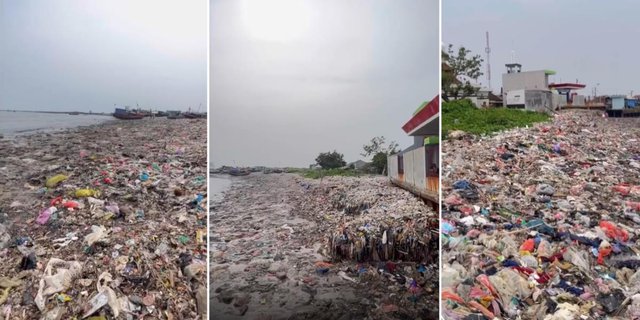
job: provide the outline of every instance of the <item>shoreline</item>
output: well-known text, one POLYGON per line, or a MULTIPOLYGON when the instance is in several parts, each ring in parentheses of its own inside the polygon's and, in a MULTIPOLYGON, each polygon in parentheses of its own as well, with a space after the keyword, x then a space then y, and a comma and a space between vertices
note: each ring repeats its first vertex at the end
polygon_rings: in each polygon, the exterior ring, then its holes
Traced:
MULTIPOLYGON (((73 130, 90 129, 95 126, 107 125, 111 125, 118 122, 118 119, 113 118, 111 119, 101 119, 99 123, 83 124, 78 125, 74 125, 67 127, 58 128, 54 127, 44 127, 25 129, 20 129, 9 132, 4 133, 0 132, 0 140, 8 140, 13 139, 17 137, 27 136, 35 134, 49 134, 64 133, 68 131, 73 130)), ((65 112, 60 114, 66 114, 65 112)), ((95 116, 101 116, 100 114, 95 116)), ((42 113, 40 112, 34 112, 37 113, 42 113)))
POLYGON ((0 229, 0 253, 5 259, 0 269, 1 274, 16 283, 9 290, 5 306, 15 314, 26 314, 28 318, 53 317, 71 318, 84 316, 87 308, 103 294, 97 291, 97 279, 112 279, 109 288, 121 306, 94 303, 95 315, 112 316, 129 312, 155 317, 194 318, 205 312, 206 288, 206 204, 207 198, 206 171, 206 121, 185 119, 171 121, 155 119, 151 121, 114 121, 65 129, 51 133, 35 132, 0 141, 0 153, 9 155, 0 159, 0 229), (54 275, 60 271, 53 266, 59 262, 79 272, 72 275, 72 282, 61 288, 50 288, 40 284, 48 265, 54 275), (66 180, 45 186, 55 175, 64 175, 66 180), (68 301, 60 304, 61 296, 68 301))
POLYGON ((209 174, 210 182, 209 188, 210 196, 209 194, 210 202, 210 207, 212 207, 224 200, 224 194, 232 189, 239 181, 229 176, 217 174, 209 174))

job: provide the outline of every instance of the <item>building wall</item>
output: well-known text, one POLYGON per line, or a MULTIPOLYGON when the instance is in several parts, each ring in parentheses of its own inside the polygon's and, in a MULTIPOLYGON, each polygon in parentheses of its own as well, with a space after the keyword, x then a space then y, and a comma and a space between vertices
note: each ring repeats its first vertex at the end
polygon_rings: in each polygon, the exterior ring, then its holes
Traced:
POLYGON ((612 109, 616 110, 620 110, 624 109, 625 103, 625 98, 623 97, 612 97, 612 109))
POLYGON ((544 70, 538 71, 529 71, 517 73, 508 73, 502 75, 503 92, 508 92, 510 91, 523 89, 528 90, 548 90, 548 78, 544 70))
POLYGON ((586 100, 585 96, 581 95, 575 95, 573 98, 572 106, 585 106, 586 104, 586 100))
POLYGON ((555 110, 559 108, 559 107, 566 106, 567 104, 567 100, 565 95, 563 95, 556 93, 552 93, 552 105, 554 109, 555 110))
POLYGON ((398 154, 394 155, 388 156, 387 163, 388 163, 388 167, 387 171, 390 178, 398 179, 399 177, 398 162, 398 154))
POLYGON ((423 147, 413 150, 411 155, 413 159, 412 175, 415 186, 422 189, 426 189, 426 169, 425 148, 423 147))
POLYGON ((525 90, 525 109, 530 110, 544 112, 548 112, 553 110, 552 93, 547 90, 525 90))
POLYGON ((437 195, 439 188, 438 176, 428 176, 427 167, 432 160, 438 166, 439 155, 436 153, 431 154, 432 158, 427 161, 428 149, 435 150, 439 149, 437 145, 422 147, 403 152, 402 158, 404 171, 403 175, 398 173, 399 164, 398 159, 398 155, 392 155, 388 157, 388 167, 389 177, 394 180, 408 185, 413 188, 420 190, 427 191, 433 194, 437 195))
POLYGON ((523 108, 527 110, 546 112, 554 110, 555 103, 552 92, 547 90, 513 90, 506 93, 505 104, 507 107, 518 108, 523 108))
POLYGON ((504 102, 505 106, 510 107, 520 107, 525 105, 525 90, 523 89, 521 90, 513 90, 507 91, 505 95, 504 102))

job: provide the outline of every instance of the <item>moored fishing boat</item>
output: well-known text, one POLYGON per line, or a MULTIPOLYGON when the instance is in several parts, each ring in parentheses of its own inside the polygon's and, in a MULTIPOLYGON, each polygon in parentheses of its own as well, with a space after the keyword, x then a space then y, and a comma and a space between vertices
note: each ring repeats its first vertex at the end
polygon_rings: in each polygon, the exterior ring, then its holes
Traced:
POLYGON ((131 120, 142 119, 144 116, 144 114, 128 110, 127 108, 115 108, 115 112, 113 114, 114 117, 119 119, 126 120, 131 120))

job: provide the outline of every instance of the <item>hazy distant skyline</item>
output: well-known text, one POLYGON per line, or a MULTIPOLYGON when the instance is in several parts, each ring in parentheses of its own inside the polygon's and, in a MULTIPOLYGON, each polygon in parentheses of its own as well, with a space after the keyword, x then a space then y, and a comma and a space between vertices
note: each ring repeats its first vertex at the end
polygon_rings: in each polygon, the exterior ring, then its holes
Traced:
POLYGON ((127 1, 123 0, 95 1, 68 0, 60 1, 25 0, 18 1, 0 0, 0 109, 112 112, 115 104, 157 109, 186 110, 189 106, 195 109, 201 104, 201 111, 206 111, 207 93, 207 0, 197 1, 149 0, 127 1))
POLYGON ((384 136, 399 143, 401 148, 407 148, 413 141, 400 129, 422 102, 430 100, 438 94, 439 75, 438 0, 400 1, 329 0, 325 1, 289 0, 256 1, 214 0, 211 5, 210 126, 211 160, 214 166, 229 165, 306 166, 313 163, 320 152, 336 150, 343 153, 347 162, 361 159, 362 146, 375 136, 384 136))
POLYGON ((505 64, 511 62, 512 50, 516 61, 522 64, 523 71, 549 69, 556 71, 556 75, 550 77, 551 82, 585 83, 587 87, 577 93, 591 96, 596 85, 598 94, 628 94, 633 90, 634 94, 640 94, 640 86, 636 78, 640 69, 635 48, 635 37, 640 31, 636 17, 640 4, 632 0, 623 0, 614 2, 591 0, 565 0, 561 1, 541 0, 476 0, 445 0, 442 5, 442 40, 444 45, 451 44, 456 48, 462 45, 485 58, 482 71, 486 74, 479 79, 483 86, 487 85, 486 73, 485 32, 490 31, 492 85, 494 92, 500 92, 502 74, 506 71, 505 64))

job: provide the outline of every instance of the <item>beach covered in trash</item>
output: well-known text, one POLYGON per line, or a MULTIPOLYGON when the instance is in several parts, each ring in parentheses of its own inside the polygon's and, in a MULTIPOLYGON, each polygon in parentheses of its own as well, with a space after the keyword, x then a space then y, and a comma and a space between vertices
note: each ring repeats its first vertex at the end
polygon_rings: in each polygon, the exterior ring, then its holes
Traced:
POLYGON ((211 220, 211 289, 210 315, 216 319, 436 319, 438 314, 438 215, 420 200, 408 192, 391 185, 386 177, 326 177, 321 180, 306 179, 296 174, 269 174, 255 173, 235 180, 231 189, 225 192, 223 200, 213 205, 211 220))
POLYGON ((0 258, 0 319, 187 319, 206 318, 206 204, 207 126, 204 120, 145 119, 138 121, 118 121, 55 133, 39 133, 0 141, 0 258))
POLYGON ((448 319, 640 319, 640 246, 638 240, 640 221, 640 121, 636 119, 609 119, 594 111, 562 111, 555 115, 552 121, 525 128, 511 130, 488 137, 474 137, 458 133, 443 145, 443 160, 442 283, 443 315, 448 319))

